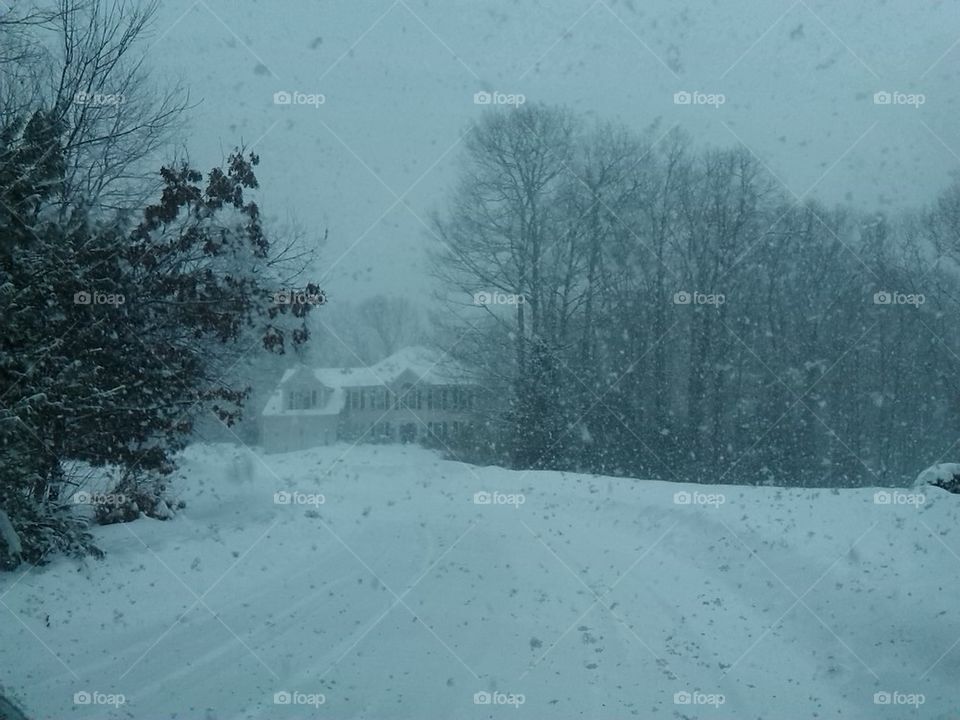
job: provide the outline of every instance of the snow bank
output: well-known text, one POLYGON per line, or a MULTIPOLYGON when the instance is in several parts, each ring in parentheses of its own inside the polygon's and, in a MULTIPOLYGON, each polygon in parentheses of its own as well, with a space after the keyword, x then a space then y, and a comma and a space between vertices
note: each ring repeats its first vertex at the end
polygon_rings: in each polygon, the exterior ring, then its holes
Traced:
POLYGON ((0 596, 13 616, 0 625, 0 662, 8 688, 34 717, 183 719, 392 718, 714 718, 952 719, 957 707, 955 681, 960 665, 958 502, 924 504, 877 500, 876 489, 822 490, 686 485, 551 472, 520 472, 448 462, 418 447, 340 445, 284 455, 253 456, 239 483, 227 480, 237 449, 226 446, 194 446, 184 451, 177 484, 186 507, 167 523, 148 519, 94 529, 108 559, 82 565, 62 560, 22 576, 0 575, 0 596))

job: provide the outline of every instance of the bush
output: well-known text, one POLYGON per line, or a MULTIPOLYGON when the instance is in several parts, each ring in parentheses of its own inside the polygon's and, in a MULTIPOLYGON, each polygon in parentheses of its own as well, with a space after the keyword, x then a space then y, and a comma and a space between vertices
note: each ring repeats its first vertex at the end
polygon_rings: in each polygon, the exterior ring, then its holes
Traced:
POLYGON ((142 477, 137 474, 132 473, 126 475, 112 488, 111 492, 94 497, 94 517, 97 524, 104 525, 132 521, 142 516, 163 520, 171 519, 177 510, 186 506, 183 502, 172 499, 168 493, 167 480, 162 476, 154 474, 142 477))
POLYGON ((944 463, 934 465, 920 473, 914 486, 920 488, 926 486, 938 487, 954 494, 960 494, 960 464, 956 463, 944 463))
POLYGON ((77 557, 88 555, 102 557, 103 553, 95 544, 88 530, 89 520, 76 514, 73 507, 53 502, 40 502, 22 495, 0 496, 0 503, 6 510, 0 509, 0 569, 11 570, 22 562, 38 565, 43 564, 51 557, 59 554, 77 557))

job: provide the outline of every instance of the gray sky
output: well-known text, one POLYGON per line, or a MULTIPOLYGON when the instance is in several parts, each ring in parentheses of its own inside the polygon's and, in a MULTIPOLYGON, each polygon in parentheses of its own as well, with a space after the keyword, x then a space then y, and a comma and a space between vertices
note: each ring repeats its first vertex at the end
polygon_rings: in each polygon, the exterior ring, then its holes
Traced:
POLYGON ((845 2, 755 0, 679 3, 668 0, 513 0, 335 0, 270 2, 266 0, 164 0, 149 61, 161 73, 183 76, 199 106, 193 113, 186 144, 193 159, 206 167, 242 139, 260 154, 265 213, 282 219, 292 216, 318 234, 329 227, 330 240, 321 262, 332 297, 421 289, 429 212, 443 206, 455 175, 460 136, 484 108, 473 101, 479 90, 524 94, 528 102, 561 103, 592 117, 644 127, 660 117, 663 130, 678 124, 703 144, 747 146, 793 194, 875 210, 928 202, 960 165, 960 125, 956 92, 960 59, 960 8, 955 3, 900 0, 845 2), (323 105, 274 104, 275 91, 324 95, 323 105), (676 104, 674 94, 683 91, 725 96, 723 104, 676 104), (891 104, 875 104, 875 92, 891 92, 891 104))

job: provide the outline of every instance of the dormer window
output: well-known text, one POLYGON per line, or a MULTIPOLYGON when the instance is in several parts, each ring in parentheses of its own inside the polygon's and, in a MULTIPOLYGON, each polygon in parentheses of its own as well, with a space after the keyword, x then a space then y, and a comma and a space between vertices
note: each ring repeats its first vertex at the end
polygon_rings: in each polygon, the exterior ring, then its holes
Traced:
POLYGON ((299 410, 312 409, 318 407, 318 392, 315 388, 310 390, 290 390, 287 394, 287 410, 299 410))

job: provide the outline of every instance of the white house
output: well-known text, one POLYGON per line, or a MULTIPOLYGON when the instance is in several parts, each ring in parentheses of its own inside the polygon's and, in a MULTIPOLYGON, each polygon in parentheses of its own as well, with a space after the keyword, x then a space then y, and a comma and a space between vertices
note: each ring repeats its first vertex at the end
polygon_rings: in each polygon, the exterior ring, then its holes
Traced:
POLYGON ((477 387, 470 383, 464 367, 424 347, 407 347, 373 366, 358 368, 311 368, 301 365, 287 371, 269 398, 261 415, 260 442, 267 452, 285 452, 343 441, 360 442, 414 442, 428 440, 448 443, 467 428, 477 404, 477 387))

